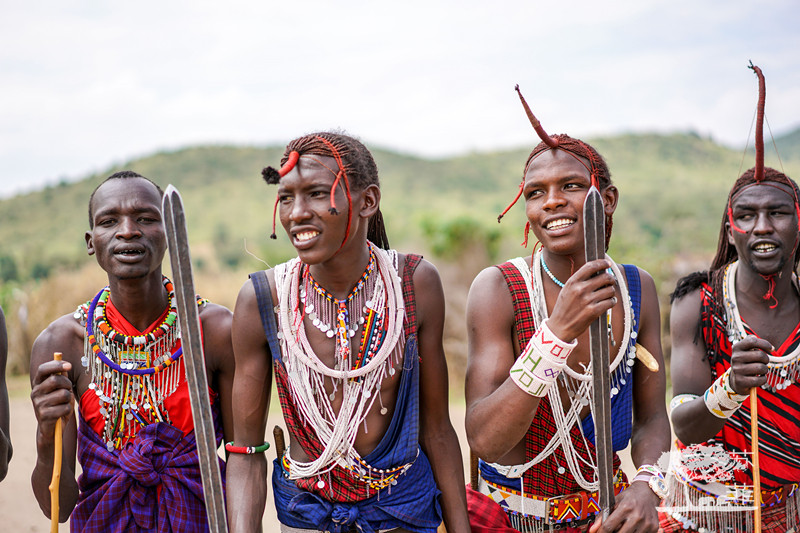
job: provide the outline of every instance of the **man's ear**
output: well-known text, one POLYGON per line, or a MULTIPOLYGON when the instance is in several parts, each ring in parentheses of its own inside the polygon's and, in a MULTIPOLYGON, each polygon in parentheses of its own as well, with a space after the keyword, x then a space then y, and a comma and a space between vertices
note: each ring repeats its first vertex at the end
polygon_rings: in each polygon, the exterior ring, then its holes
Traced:
POLYGON ((733 235, 733 232, 731 231, 731 227, 729 222, 725 222, 725 229, 727 237, 728 244, 735 247, 735 243, 733 235))
POLYGON ((601 193, 603 199, 604 207, 604 212, 606 216, 612 216, 618 204, 619 192, 617 188, 613 185, 608 185, 601 193))
POLYGON ((380 189, 377 184, 372 184, 363 189, 363 201, 359 215, 364 218, 368 219, 374 215, 378 210, 380 205, 381 193, 380 189))
POLYGON ((90 231, 86 231, 85 234, 85 238, 88 256, 89 254, 90 256, 95 254, 95 250, 93 244, 92 236, 92 232, 90 231))

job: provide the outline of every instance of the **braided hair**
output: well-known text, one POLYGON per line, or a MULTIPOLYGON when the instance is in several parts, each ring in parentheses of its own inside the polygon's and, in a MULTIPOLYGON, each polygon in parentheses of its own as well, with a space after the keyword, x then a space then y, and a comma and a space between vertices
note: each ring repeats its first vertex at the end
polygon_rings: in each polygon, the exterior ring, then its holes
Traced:
MULTIPOLYGON (((348 221, 344 243, 349 235, 352 218, 352 207, 351 190, 360 191, 373 184, 380 186, 377 166, 372 155, 363 143, 351 136, 338 132, 317 132, 294 139, 287 146, 281 161, 281 167, 278 171, 272 167, 263 168, 262 176, 268 184, 277 184, 279 180, 294 168, 301 155, 312 155, 330 157, 336 159, 339 169, 331 189, 331 206, 329 210, 332 214, 339 214, 335 201, 335 188, 341 184, 346 193, 348 201, 348 221)), ((378 209, 368 222, 367 239, 380 248, 389 249, 389 244, 381 211, 378 209)), ((277 198, 273 214, 273 230, 271 238, 277 238, 275 231, 275 221, 278 203, 277 198)))

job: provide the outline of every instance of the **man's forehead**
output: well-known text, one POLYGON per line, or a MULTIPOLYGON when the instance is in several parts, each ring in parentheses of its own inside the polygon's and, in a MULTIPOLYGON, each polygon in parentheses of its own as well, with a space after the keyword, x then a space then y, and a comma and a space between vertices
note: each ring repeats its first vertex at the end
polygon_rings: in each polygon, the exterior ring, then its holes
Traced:
POLYGON ((750 205, 757 203, 784 204, 793 205, 796 203, 795 191, 786 184, 768 181, 770 182, 755 183, 746 186, 736 193, 731 202, 731 207, 750 205))
POLYGON ((161 205, 161 196, 154 184, 143 178, 125 178, 105 181, 95 192, 92 202, 95 213, 128 205, 135 205, 142 209, 152 207, 160 211, 161 205))

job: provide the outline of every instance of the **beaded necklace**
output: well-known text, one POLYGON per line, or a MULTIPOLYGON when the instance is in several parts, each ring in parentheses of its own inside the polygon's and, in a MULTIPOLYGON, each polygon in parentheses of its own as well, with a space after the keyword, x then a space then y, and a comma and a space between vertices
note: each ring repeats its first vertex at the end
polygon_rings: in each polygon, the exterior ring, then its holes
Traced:
MULTIPOLYGON (((102 437, 108 450, 120 449, 134 439, 140 427, 157 422, 170 422, 169 414, 163 407, 164 400, 176 391, 183 377, 182 348, 172 351, 180 336, 178 329, 176 302, 172 283, 164 276, 163 283, 168 295, 168 305, 169 311, 163 321, 147 334, 131 336, 120 333, 110 325, 106 312, 111 290, 108 286, 101 290, 90 303, 86 314, 84 352, 82 363, 90 375, 91 382, 88 386, 98 397, 99 411, 105 420, 102 437)), ((74 316, 81 318, 81 309, 74 316)), ((206 300, 199 300, 197 304, 203 304, 206 300)))
MULTIPOLYGON (((364 304, 367 308, 362 339, 373 339, 368 343, 362 340, 362 353, 367 347, 372 354, 357 361, 337 359, 336 368, 329 367, 318 357, 307 338, 303 321, 308 308, 302 309, 301 286, 305 283, 302 263, 296 258, 275 268, 275 278, 279 301, 277 308, 279 329, 278 337, 281 342, 281 359, 286 369, 290 396, 301 418, 316 434, 324 448, 319 457, 309 462, 296 461, 287 451, 283 459, 290 479, 306 478, 329 472, 338 465, 350 470, 354 475, 374 488, 390 485, 392 480, 385 471, 374 468, 364 462, 354 445, 359 431, 376 400, 380 398, 381 384, 385 378, 395 374, 395 365, 400 362, 405 345, 403 322, 405 315, 402 287, 397 271, 397 253, 382 250, 368 243, 375 258, 375 272, 365 282, 364 304), (336 413, 331 403, 341 388, 341 405, 336 413), (333 384, 333 393, 325 394, 326 379, 333 384)), ((397 476, 411 464, 398 467, 397 476)), ((387 410, 382 408, 381 413, 386 414, 387 410)))
POLYGON ((561 288, 564 288, 565 283, 556 278, 556 276, 551 272, 546 263, 543 254, 540 255, 541 261, 541 265, 545 272, 555 284, 561 288))
MULTIPOLYGON (((800 343, 793 351, 782 356, 769 355, 768 370, 766 375, 767 381, 761 388, 775 392, 785 389, 797 381, 800 376, 800 343)), ((723 285, 723 297, 726 314, 726 331, 731 345, 744 339, 748 334, 738 309, 735 284, 735 280, 739 262, 737 260, 726 267, 723 285)), ((792 279, 797 288, 797 277, 793 274, 792 279)))

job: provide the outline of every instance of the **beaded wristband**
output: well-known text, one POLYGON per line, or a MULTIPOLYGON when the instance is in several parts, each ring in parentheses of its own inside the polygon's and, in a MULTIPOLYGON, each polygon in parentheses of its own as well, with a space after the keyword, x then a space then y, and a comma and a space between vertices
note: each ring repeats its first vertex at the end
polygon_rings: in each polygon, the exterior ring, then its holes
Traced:
POLYGON ((268 442, 264 442, 264 444, 257 446, 234 446, 232 441, 225 444, 226 451, 233 453, 248 454, 248 455, 252 454, 261 453, 269 449, 270 445, 268 442))
POLYGON ((736 411, 749 396, 736 393, 732 388, 730 384, 730 368, 709 386, 704 395, 704 401, 709 411, 715 416, 719 418, 726 419, 733 415, 736 411))
POLYGON ((673 397, 669 405, 670 412, 674 411, 678 407, 683 404, 691 401, 699 397, 698 395, 694 394, 680 394, 673 397))
POLYGON ((546 319, 539 329, 535 332, 510 370, 509 374, 516 385, 521 389, 532 396, 541 397, 545 396, 565 365, 568 358, 572 351, 577 345, 577 341, 566 343, 554 335, 547 325, 546 319))

